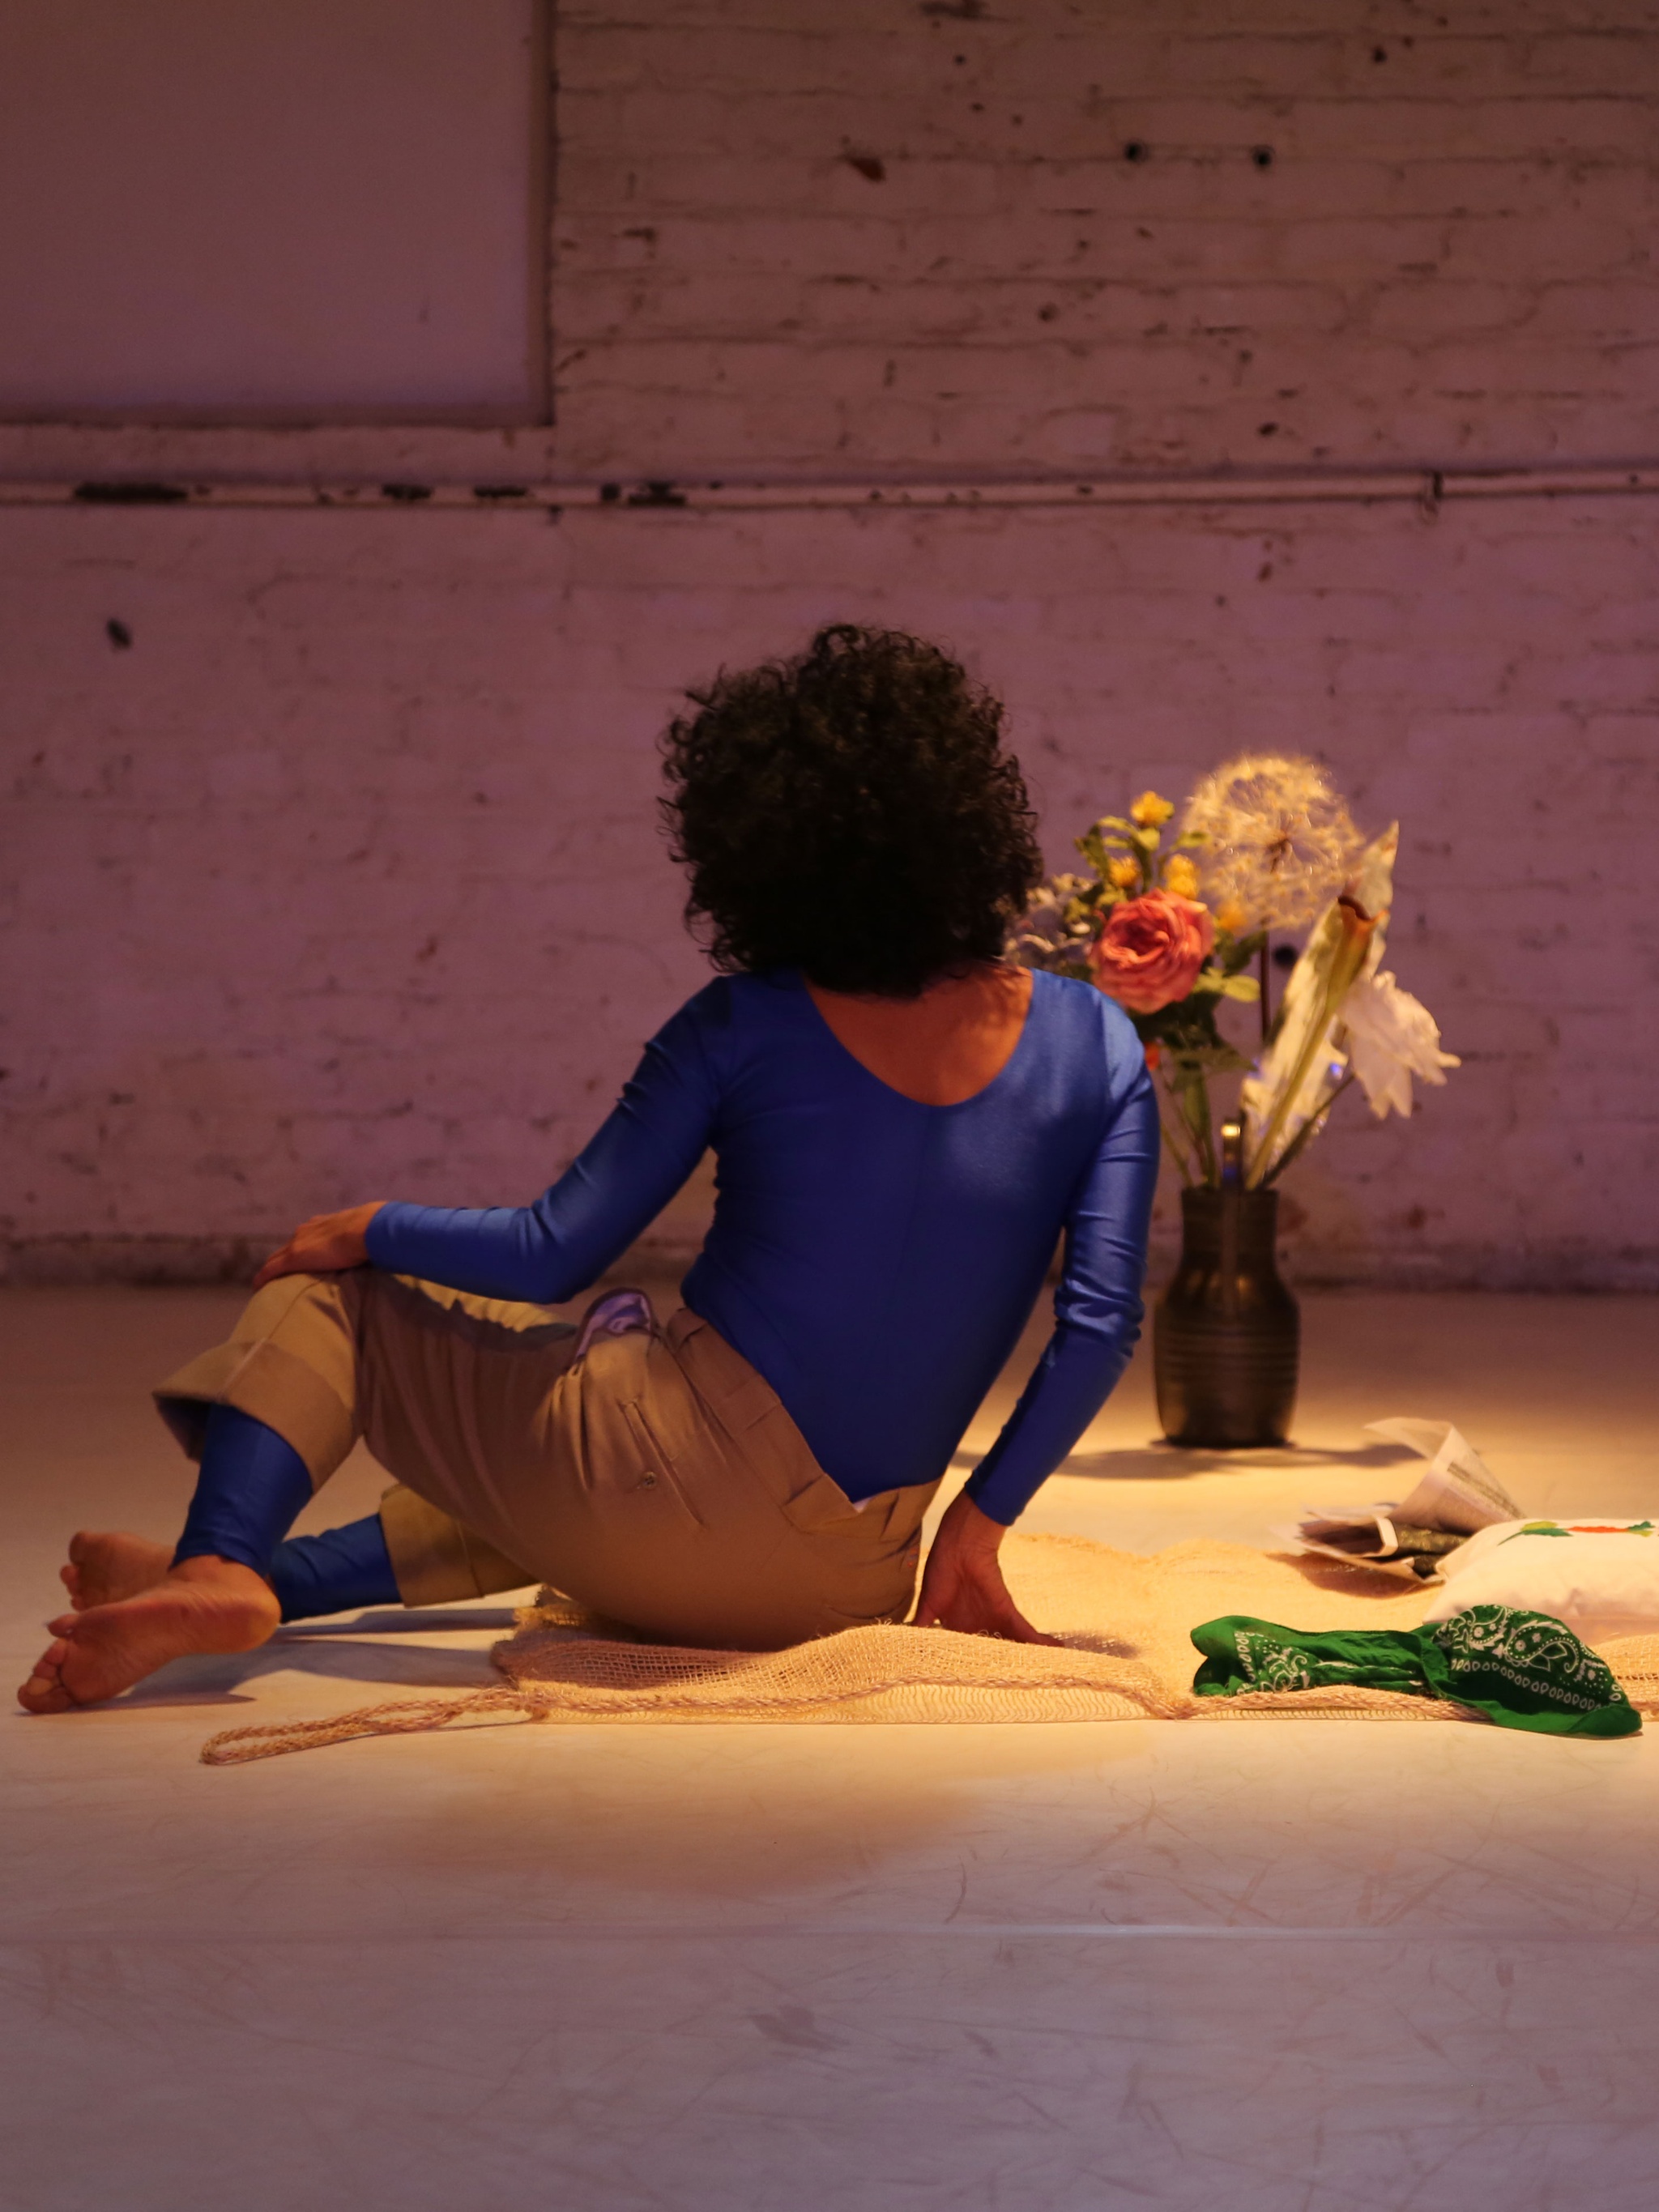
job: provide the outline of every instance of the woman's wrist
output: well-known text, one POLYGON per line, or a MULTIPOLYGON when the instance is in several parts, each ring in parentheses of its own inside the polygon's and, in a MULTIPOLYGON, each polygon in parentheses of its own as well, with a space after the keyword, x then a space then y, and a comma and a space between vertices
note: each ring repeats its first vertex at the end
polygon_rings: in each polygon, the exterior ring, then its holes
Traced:
POLYGON ((985 1514, 964 1490, 954 1499, 941 1526, 941 1534, 948 1525, 955 1544, 972 1556, 994 1558, 1007 1531, 1006 1526, 985 1514))
POLYGON ((359 1233, 363 1239, 366 1251, 368 1231, 375 1218, 385 1212, 390 1201, 380 1200, 370 1202, 352 1211, 359 1217, 359 1233))

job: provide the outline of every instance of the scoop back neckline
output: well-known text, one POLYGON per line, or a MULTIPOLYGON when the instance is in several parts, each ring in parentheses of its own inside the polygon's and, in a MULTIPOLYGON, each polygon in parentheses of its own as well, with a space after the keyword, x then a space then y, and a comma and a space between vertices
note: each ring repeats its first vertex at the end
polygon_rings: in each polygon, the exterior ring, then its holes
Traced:
POLYGON ((804 974, 796 969, 788 972, 817 1028, 827 1042, 869 1083, 890 1098, 923 1114, 953 1115, 983 1103, 1008 1079, 1024 1052, 1032 1030, 1039 988, 1052 980, 1042 970, 1031 969, 1031 988, 1019 1034, 1002 1066, 980 1090, 958 1101, 941 1104, 918 1099, 884 1080, 838 1037, 815 1000, 804 974))

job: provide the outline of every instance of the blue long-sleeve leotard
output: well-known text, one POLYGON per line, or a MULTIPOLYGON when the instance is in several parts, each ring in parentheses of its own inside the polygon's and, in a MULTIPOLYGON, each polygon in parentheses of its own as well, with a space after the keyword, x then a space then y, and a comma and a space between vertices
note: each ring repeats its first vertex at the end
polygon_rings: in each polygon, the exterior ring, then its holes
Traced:
POLYGON ((1146 1233, 1158 1164, 1157 1112, 1139 1042, 1123 1012, 1088 985, 1038 972, 1019 1042, 999 1076, 969 1101, 939 1108, 908 1099, 873 1075, 835 1038, 798 974, 721 978, 695 995, 653 1040, 611 1116, 564 1176, 532 1206, 451 1210, 389 1204, 370 1223, 368 1252, 374 1266, 478 1294, 540 1304, 563 1303, 596 1281, 680 1188, 708 1146, 718 1160, 714 1226, 684 1285, 684 1298, 771 1383, 823 1468, 854 1500, 939 1477, 1033 1309, 1059 1237, 1066 1240, 1053 1336, 1018 1405, 967 1487, 988 1516, 1010 1523, 1073 1447, 1117 1379, 1139 1332, 1146 1233))

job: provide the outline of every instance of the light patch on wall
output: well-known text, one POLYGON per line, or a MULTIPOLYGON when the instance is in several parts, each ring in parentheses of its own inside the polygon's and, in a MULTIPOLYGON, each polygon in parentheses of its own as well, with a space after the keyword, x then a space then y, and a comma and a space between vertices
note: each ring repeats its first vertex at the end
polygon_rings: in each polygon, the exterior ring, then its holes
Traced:
POLYGON ((233 419, 410 414, 533 421, 540 412, 538 89, 534 0, 0 0, 0 413, 39 417, 89 411, 233 419))

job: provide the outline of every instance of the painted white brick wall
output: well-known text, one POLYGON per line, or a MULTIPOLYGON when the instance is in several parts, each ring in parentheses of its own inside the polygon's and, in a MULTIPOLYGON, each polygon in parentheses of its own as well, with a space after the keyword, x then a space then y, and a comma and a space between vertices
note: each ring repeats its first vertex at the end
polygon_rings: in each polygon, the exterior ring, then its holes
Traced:
MULTIPOLYGON (((1407 1129, 1353 1113, 1292 1180, 1303 1273, 1392 1281, 1659 1283, 1651 848, 1659 823, 1659 654, 1650 499, 1455 504, 842 514, 0 511, 0 729, 8 815, 0 864, 0 1230, 18 1273, 201 1271, 278 1234, 301 1212, 380 1194, 468 1203, 532 1196, 580 1145, 647 1034, 701 976, 653 823, 654 738, 681 685, 842 617, 901 623, 950 641, 1006 693, 1058 865, 1080 823, 1151 781, 1176 795, 1227 751, 1261 743, 1328 755, 1365 823, 1406 824, 1390 960, 1467 1062, 1407 1129)), ((646 2, 620 27, 573 7, 561 24, 557 465, 587 474, 857 477, 1654 456, 1654 278, 1648 252, 1659 9, 1627 4, 1457 6, 938 0, 921 7, 646 2)))
POLYGON ((562 16, 557 349, 568 463, 665 475, 696 469, 1058 471, 1645 454, 1659 445, 1659 283, 1651 252, 1650 191, 1659 89, 1659 10, 1640 0, 843 0, 830 12, 799 0, 653 0, 627 15, 578 1, 562 16))
POLYGON ((646 1036, 699 977, 653 819, 655 737, 680 685, 719 664, 791 647, 822 618, 899 619, 955 643, 1006 695, 1060 862, 1073 827, 1150 781, 1177 794, 1221 754, 1267 743, 1324 751, 1367 823, 1406 822, 1390 961, 1437 1013, 1466 1066, 1407 1127, 1352 1114, 1294 1180, 1303 1272, 1393 1280, 1659 1280, 1650 1207, 1659 1152, 1650 1002, 1659 969, 1646 890, 1659 793, 1651 607, 1655 561, 1640 501, 1408 508, 1311 507, 1261 520, 1237 510, 968 516, 569 514, 554 526, 511 516, 40 514, 10 519, 3 588, 20 837, 9 846, 5 1225, 14 1238, 267 1238, 300 1212, 373 1194, 476 1203, 529 1197, 580 1146, 646 1036))

